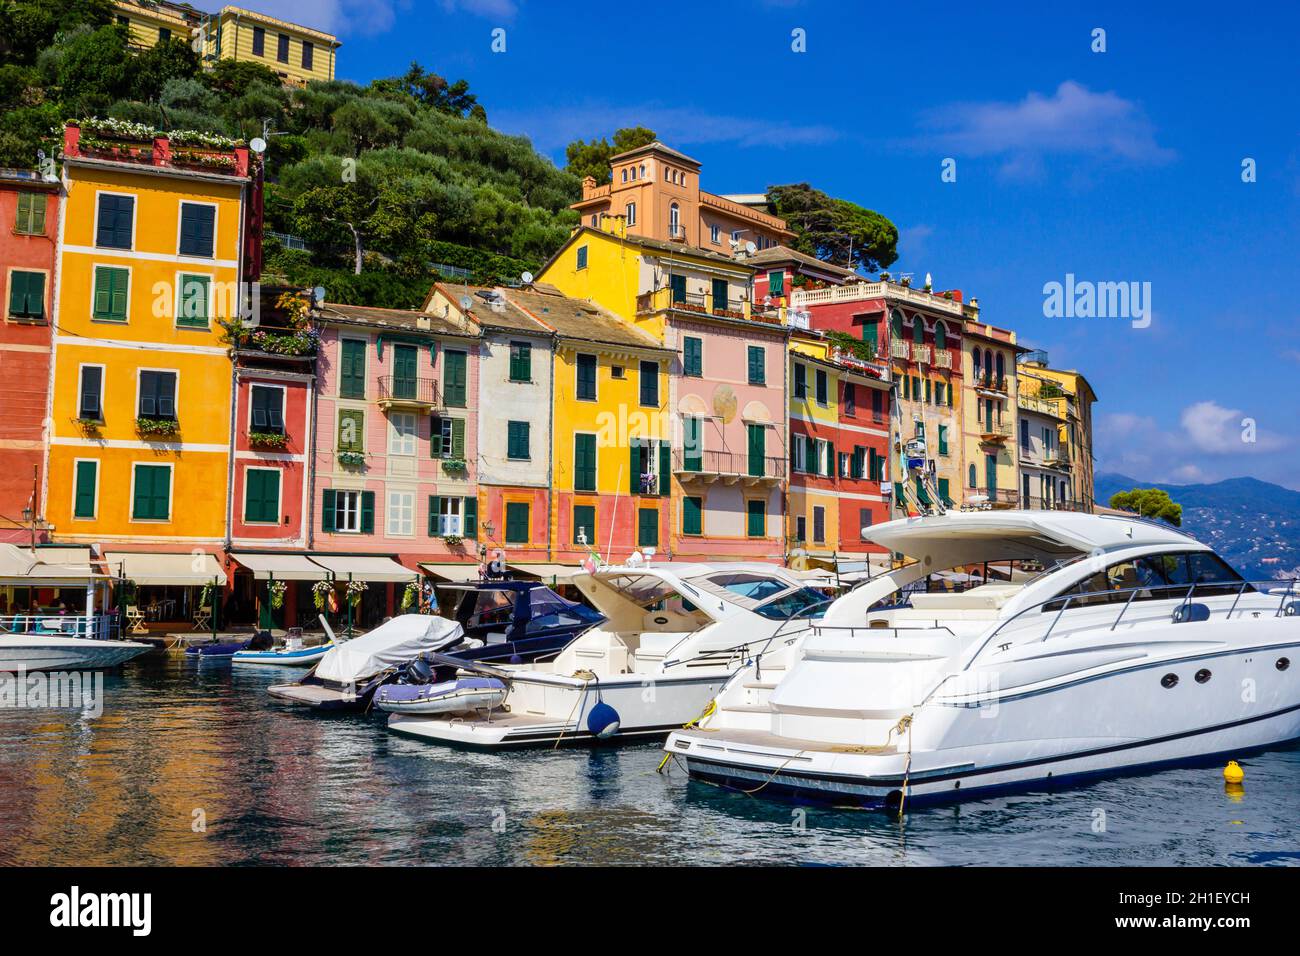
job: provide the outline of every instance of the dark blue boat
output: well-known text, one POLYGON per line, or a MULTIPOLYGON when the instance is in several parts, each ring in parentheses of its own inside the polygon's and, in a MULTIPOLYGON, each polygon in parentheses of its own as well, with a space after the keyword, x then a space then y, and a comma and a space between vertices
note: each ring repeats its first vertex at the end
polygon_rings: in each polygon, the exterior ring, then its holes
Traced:
POLYGON ((605 617, 587 606, 565 599, 538 581, 504 580, 447 586, 441 590, 462 593, 454 617, 463 627, 466 637, 484 642, 481 647, 459 648, 452 652, 459 659, 501 663, 527 663, 561 650, 576 637, 590 628, 605 622, 605 617))

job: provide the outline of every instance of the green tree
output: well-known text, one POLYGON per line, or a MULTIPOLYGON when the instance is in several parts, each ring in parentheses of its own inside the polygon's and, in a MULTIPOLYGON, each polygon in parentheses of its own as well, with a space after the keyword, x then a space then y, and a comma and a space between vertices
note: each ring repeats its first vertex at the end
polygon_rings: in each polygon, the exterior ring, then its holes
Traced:
POLYGON ((39 53, 53 45, 57 35, 79 26, 86 25, 95 28, 110 24, 115 13, 111 0, 0 0, 0 63, 34 64, 39 53))
POLYGON ((401 76, 373 81, 370 89, 382 94, 408 97, 421 105, 442 112, 463 117, 471 117, 486 122, 486 113, 478 103, 475 95, 470 92, 468 82, 463 79, 450 83, 438 74, 427 71, 417 62, 413 61, 405 74, 401 76))
POLYGON ((617 129, 611 142, 603 137, 589 141, 575 140, 566 147, 566 170, 581 180, 590 174, 599 185, 611 182, 610 159, 614 156, 648 144, 657 140, 657 135, 653 130, 640 126, 617 129))
POLYGON ((849 268, 860 267, 868 271, 879 271, 897 260, 898 229, 886 216, 847 201, 834 198, 806 183, 769 187, 768 195, 778 215, 787 221, 796 238, 792 244, 797 251, 849 268))
POLYGON ((1174 526, 1181 526, 1182 506, 1172 500, 1167 491, 1155 488, 1135 488, 1129 491, 1115 493, 1110 500, 1110 507, 1117 509, 1134 512, 1141 517, 1162 520, 1174 526))

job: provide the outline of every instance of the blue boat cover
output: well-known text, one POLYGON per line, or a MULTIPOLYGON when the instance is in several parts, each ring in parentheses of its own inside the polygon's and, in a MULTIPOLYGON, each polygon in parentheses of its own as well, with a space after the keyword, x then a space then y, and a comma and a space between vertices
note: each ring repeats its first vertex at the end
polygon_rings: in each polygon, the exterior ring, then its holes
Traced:
POLYGON ((494 678, 465 678, 455 681, 448 681, 433 685, 423 684, 398 684, 386 685, 380 688, 379 697, 380 701, 410 702, 436 699, 463 690, 505 690, 504 682, 494 678))

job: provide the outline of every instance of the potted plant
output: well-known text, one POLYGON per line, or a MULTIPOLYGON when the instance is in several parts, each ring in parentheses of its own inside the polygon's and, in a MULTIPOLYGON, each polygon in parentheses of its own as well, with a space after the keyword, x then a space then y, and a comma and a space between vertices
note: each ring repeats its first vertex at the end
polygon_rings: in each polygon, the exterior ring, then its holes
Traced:
POLYGON ((79 418, 74 419, 74 422, 87 437, 97 435, 103 423, 101 420, 92 418, 79 418))
POLYGON ((138 417, 136 421, 137 432, 146 440, 160 440, 176 436, 179 432, 179 422, 175 419, 161 419, 138 417))
POLYGON ((461 535, 452 533, 453 534, 446 534, 441 536, 442 541, 450 548, 457 548, 461 547, 463 543, 463 539, 461 535))
POLYGON ((347 600, 354 609, 360 605, 364 592, 368 590, 368 584, 363 581, 349 581, 346 588, 347 600))
POLYGON ((274 581, 269 584, 268 588, 270 597, 270 605, 273 610, 279 610, 283 608, 288 585, 284 582, 274 581))
POLYGON ((353 451, 340 451, 337 456, 340 464, 351 467, 358 467, 364 465, 366 456, 362 453, 353 451))
POLYGON ((445 472, 452 473, 463 473, 467 471, 467 463, 465 459, 461 458, 447 458, 442 460, 442 467, 445 472))
POLYGON ((255 431, 249 433, 249 440, 251 445, 260 447, 273 448, 284 448, 287 444, 287 435, 282 432, 261 432, 255 431))
POLYGON ((333 582, 327 580, 323 580, 315 583, 312 588, 313 604, 317 611, 324 611, 326 607, 326 603, 329 596, 333 590, 333 582))

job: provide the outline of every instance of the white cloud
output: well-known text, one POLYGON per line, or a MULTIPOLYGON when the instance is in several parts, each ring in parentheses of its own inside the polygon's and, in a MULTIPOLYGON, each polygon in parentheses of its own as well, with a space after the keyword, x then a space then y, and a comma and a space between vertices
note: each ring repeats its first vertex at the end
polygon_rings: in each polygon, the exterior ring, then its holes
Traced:
POLYGON ((407 8, 407 0, 260 0, 255 4, 248 4, 259 12, 303 26, 341 36, 350 34, 373 35, 385 33, 395 25, 398 7, 407 8))
POLYGON ((1212 454, 1237 454, 1275 450, 1288 444, 1281 436, 1259 430, 1257 424, 1240 410, 1224 408, 1213 401, 1202 401, 1189 406, 1182 411, 1181 422, 1187 436, 1199 450, 1212 454))
POLYGON ((519 4, 511 0, 441 0, 441 4, 448 13, 463 12, 480 17, 507 20, 512 19, 518 11, 519 4))
POLYGON ((938 147, 956 156, 1005 156, 1004 175, 1035 177, 1042 173, 1042 157, 1049 154, 1082 155, 1141 164, 1169 161, 1174 152, 1157 144, 1152 124, 1138 105, 1112 92, 1094 92, 1074 81, 1064 81, 1051 96, 1032 91, 1018 102, 974 102, 950 104, 921 115, 922 144, 930 148, 938 147))

